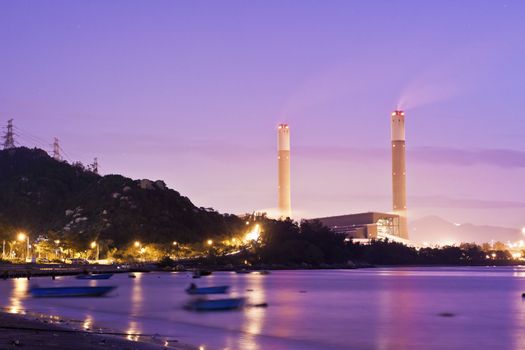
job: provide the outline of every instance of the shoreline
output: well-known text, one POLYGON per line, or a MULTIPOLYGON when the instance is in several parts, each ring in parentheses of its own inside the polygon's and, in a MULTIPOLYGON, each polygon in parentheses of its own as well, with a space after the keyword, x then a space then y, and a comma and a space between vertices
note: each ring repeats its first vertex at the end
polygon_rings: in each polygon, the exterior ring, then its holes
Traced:
POLYGON ((183 350, 195 350, 199 347, 181 343, 175 339, 168 339, 164 340, 154 335, 132 335, 100 329, 96 332, 93 328, 87 329, 79 329, 70 324, 74 321, 48 315, 38 314, 14 314, 1 310, 0 315, 0 349, 6 349, 23 348, 45 350, 93 350, 113 349, 128 350, 159 350, 166 349, 183 350), (137 337, 133 340, 126 339, 130 336, 137 337))
POLYGON ((80 265, 50 264, 34 264, 30 263, 12 264, 0 264, 0 279, 42 277, 50 277, 73 276, 85 273, 109 273, 116 274, 138 272, 181 272, 208 271, 216 272, 227 271, 233 272, 242 271, 248 272, 298 270, 347 270, 377 268, 387 267, 391 268, 396 267, 433 267, 437 268, 444 267, 516 267, 525 265, 525 262, 512 262, 514 261, 489 264, 395 264, 375 265, 363 263, 357 263, 353 265, 341 264, 335 264, 331 265, 323 264, 319 266, 297 266, 275 265, 247 266, 242 265, 236 266, 209 265, 203 264, 186 265, 183 268, 170 266, 160 266, 153 262, 134 266, 126 265, 80 265))

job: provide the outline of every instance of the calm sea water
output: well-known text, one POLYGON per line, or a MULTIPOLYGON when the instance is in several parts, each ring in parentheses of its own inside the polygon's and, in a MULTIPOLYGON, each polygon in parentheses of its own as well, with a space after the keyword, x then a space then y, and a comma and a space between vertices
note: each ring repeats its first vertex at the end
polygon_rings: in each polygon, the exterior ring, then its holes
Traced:
POLYGON ((525 303, 520 296, 525 290, 525 267, 477 267, 473 268, 386 268, 355 270, 309 271, 278 271, 266 276, 251 274, 247 275, 225 272, 194 280, 185 273, 155 273, 137 274, 137 279, 130 279, 124 274, 115 276, 107 281, 79 281, 69 276, 53 281, 49 278, 37 278, 0 281, 0 299, 4 307, 13 312, 28 310, 80 320, 80 326, 90 327, 94 325, 130 333, 157 333, 162 336, 210 349, 240 349, 244 350, 267 349, 404 349, 525 349, 525 303), (241 311, 206 313, 197 313, 183 310, 182 305, 190 299, 183 291, 192 281, 200 286, 231 284, 231 295, 245 296, 250 304, 268 302, 269 308, 247 307, 241 311), (117 285, 118 289, 110 297, 73 299, 32 299, 26 295, 27 288, 36 283, 40 286, 98 285, 117 285))

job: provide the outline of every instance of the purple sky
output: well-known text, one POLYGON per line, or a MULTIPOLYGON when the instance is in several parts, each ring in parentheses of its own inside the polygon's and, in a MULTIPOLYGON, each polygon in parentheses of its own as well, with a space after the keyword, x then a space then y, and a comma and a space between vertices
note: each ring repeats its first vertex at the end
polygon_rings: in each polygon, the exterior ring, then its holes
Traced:
POLYGON ((98 155, 103 173, 121 173, 134 178, 162 179, 199 205, 237 214, 276 207, 276 126, 280 121, 290 123, 292 140, 292 205, 299 218, 375 210, 388 211, 391 207, 389 113, 399 105, 406 110, 407 126, 409 208, 412 219, 433 213, 451 221, 519 227, 525 225, 525 98, 525 1, 283 1, 0 1, 0 124, 14 117, 22 144, 48 146, 57 135, 70 160, 89 162, 98 155))

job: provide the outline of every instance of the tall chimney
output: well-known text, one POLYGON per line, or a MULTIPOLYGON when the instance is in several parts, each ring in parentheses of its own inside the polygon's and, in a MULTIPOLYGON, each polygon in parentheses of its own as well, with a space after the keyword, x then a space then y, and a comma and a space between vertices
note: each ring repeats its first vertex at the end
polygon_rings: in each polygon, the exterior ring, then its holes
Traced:
POLYGON ((391 128, 392 150, 392 172, 393 194, 393 212, 399 216, 399 231, 396 235, 408 240, 407 207, 406 198, 406 158, 405 135, 405 121, 404 112, 400 110, 396 110, 391 115, 391 128))
POLYGON ((291 217, 291 200, 290 177, 290 132, 287 124, 279 124, 278 127, 278 202, 279 214, 281 218, 286 218, 291 217))

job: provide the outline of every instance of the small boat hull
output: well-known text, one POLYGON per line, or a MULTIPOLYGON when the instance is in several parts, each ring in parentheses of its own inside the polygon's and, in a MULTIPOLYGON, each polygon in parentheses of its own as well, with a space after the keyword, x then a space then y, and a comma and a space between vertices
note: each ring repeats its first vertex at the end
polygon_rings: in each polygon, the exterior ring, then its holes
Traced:
POLYGON ((86 274, 78 275, 77 274, 76 279, 87 280, 105 280, 109 279, 114 275, 110 273, 106 273, 108 274, 86 274))
POLYGON ((96 286, 92 287, 88 286, 82 286, 80 287, 56 287, 42 288, 38 287, 30 289, 30 293, 33 297, 40 298, 68 297, 99 297, 105 295, 117 287, 111 286, 96 286))
POLYGON ((193 301, 187 304, 187 308, 191 310, 198 311, 219 311, 240 309, 244 304, 244 298, 228 298, 226 299, 218 299, 212 300, 202 299, 193 301))
POLYGON ((212 287, 192 288, 188 288, 186 289, 186 293, 192 295, 197 295, 218 294, 223 294, 227 292, 229 288, 229 286, 214 286, 216 287, 212 287))
POLYGON ((212 271, 204 270, 198 270, 193 273, 193 278, 199 278, 204 276, 208 276, 212 274, 212 271))

